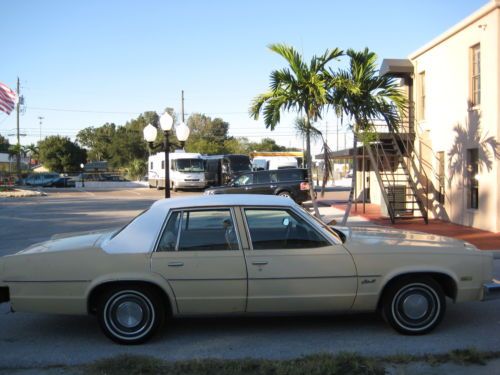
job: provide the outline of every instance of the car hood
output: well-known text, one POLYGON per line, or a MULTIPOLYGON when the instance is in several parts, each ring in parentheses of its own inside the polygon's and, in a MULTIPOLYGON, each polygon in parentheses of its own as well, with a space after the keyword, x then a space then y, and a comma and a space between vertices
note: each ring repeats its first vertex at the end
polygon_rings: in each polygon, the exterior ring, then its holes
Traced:
POLYGON ((473 245, 464 241, 443 236, 414 231, 401 230, 384 227, 349 227, 342 228, 336 227, 336 229, 341 230, 346 236, 345 246, 352 252, 363 253, 368 253, 376 251, 396 251, 401 252, 414 250, 421 252, 460 252, 473 251, 477 250, 473 245))
POLYGON ((16 255, 23 255, 50 252, 80 250, 84 248, 94 247, 103 240, 111 236, 118 229, 114 228, 112 229, 108 229, 97 231, 90 231, 73 233, 59 234, 52 236, 50 240, 32 245, 29 247, 15 254, 16 255))

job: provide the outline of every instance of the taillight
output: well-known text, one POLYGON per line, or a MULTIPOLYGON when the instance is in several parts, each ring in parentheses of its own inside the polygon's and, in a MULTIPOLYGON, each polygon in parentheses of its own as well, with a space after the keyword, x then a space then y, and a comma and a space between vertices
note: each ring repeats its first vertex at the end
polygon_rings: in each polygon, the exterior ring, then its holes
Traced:
POLYGON ((308 182, 301 182, 300 185, 300 190, 309 190, 310 187, 308 182))

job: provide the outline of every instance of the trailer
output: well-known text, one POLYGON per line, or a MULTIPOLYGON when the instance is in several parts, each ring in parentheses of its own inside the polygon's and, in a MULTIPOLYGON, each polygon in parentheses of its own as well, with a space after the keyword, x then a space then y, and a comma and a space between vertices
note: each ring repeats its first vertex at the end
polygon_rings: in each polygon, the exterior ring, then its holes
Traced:
MULTIPOLYGON (((205 176, 204 160, 201 154, 197 153, 178 152, 169 153, 169 180, 170 188, 174 191, 181 189, 203 189, 207 186, 205 176)), ((158 189, 165 188, 165 152, 159 152, 149 157, 148 162, 148 175, 149 187, 158 189)))
POLYGON ((236 177, 243 173, 251 171, 251 166, 250 159, 247 155, 235 154, 228 154, 224 155, 204 155, 207 186, 219 186, 224 185, 236 177))

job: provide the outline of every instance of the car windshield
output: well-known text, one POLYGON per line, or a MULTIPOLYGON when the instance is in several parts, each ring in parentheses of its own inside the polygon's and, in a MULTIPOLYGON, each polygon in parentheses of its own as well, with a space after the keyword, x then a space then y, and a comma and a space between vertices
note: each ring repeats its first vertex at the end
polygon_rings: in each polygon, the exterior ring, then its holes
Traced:
POLYGON ((175 160, 174 165, 175 166, 174 170, 176 170, 180 172, 204 172, 204 167, 203 160, 201 159, 177 159, 179 160, 175 160))
POLYGON ((302 210, 305 213, 310 217, 312 218, 319 224, 327 231, 339 239, 342 243, 345 243, 346 239, 346 235, 342 232, 326 224, 320 219, 316 217, 307 211, 304 207, 300 206, 299 206, 302 210))

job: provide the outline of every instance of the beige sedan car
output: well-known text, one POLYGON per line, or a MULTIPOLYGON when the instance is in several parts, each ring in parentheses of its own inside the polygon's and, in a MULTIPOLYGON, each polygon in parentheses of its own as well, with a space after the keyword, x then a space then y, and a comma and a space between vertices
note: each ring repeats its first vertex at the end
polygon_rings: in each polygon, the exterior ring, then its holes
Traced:
POLYGON ((171 317, 213 314, 296 313, 362 311, 380 311, 392 327, 404 334, 423 334, 435 328, 444 316, 447 297, 455 302, 490 299, 498 296, 499 286, 492 281, 492 255, 478 250, 470 244, 444 237, 382 228, 333 228, 317 220, 288 198, 256 195, 217 195, 159 201, 120 230, 56 236, 47 242, 36 244, 16 254, 0 258, 0 302, 10 302, 12 310, 64 314, 96 314, 103 332, 117 343, 134 344, 146 341, 171 317))

